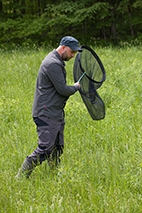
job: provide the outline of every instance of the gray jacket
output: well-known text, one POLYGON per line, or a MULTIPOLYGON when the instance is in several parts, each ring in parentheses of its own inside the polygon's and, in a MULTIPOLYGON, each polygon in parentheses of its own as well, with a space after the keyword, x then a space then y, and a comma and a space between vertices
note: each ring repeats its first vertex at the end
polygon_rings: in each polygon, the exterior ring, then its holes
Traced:
POLYGON ((43 60, 39 70, 36 86, 34 99, 32 116, 34 117, 38 117, 43 115, 50 118, 59 120, 64 118, 64 109, 66 102, 66 101, 70 95, 74 94, 79 88, 79 86, 78 85, 74 86, 68 86, 66 83, 66 77, 65 64, 56 50, 54 49, 53 51, 48 54, 44 60, 43 60))

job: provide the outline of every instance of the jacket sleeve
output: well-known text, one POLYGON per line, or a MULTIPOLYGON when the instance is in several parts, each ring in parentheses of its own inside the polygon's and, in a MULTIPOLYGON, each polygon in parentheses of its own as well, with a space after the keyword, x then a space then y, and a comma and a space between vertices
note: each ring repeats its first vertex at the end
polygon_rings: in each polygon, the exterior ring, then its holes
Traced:
POLYGON ((49 68, 48 67, 48 71, 47 74, 55 88, 58 93, 63 96, 69 96, 73 94, 78 90, 79 90, 79 86, 77 85, 72 86, 68 86, 66 83, 66 81, 65 77, 63 73, 62 67, 57 64, 51 64, 49 68))

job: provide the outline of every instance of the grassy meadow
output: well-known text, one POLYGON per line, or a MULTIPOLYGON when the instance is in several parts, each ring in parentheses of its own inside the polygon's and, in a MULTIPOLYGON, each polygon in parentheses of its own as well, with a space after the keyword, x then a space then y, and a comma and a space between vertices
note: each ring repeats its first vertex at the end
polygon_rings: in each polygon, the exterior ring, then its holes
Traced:
MULTIPOLYGON (((68 102, 65 109, 66 113, 66 125, 64 134, 65 140, 65 147, 60 168, 55 171, 50 171, 46 161, 35 169, 31 175, 29 180, 15 181, 14 177, 26 156, 32 153, 37 146, 38 138, 36 132, 36 127, 32 119, 32 109, 36 80, 39 67, 41 62, 51 49, 34 48, 7 50, 0 49, 0 152, 0 212, 3 213, 142 213, 142 116, 142 47, 137 47, 109 48, 101 48, 97 47, 93 48, 100 57, 104 65, 106 72, 106 80, 98 91, 105 103, 106 109, 106 116, 104 120, 98 121, 93 121, 87 111, 78 92, 69 98, 68 102)), ((66 63, 67 77, 68 86, 74 84, 73 79, 73 66, 74 58, 66 63)))

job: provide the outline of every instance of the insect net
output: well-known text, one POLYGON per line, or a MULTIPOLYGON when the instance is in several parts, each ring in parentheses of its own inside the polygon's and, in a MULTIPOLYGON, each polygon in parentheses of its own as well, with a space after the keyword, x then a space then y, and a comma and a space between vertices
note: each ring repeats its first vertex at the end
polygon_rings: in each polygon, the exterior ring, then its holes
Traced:
POLYGON ((85 71, 85 74, 81 81, 80 80, 81 87, 79 90, 81 96, 83 101, 85 104, 89 113, 93 120, 99 120, 104 119, 105 115, 105 105, 98 93, 97 90, 102 84, 105 80, 106 76, 104 67, 101 61, 97 55, 90 47, 86 46, 81 46, 82 52, 78 52, 75 59, 74 63, 73 72, 74 80, 76 83, 85 71))

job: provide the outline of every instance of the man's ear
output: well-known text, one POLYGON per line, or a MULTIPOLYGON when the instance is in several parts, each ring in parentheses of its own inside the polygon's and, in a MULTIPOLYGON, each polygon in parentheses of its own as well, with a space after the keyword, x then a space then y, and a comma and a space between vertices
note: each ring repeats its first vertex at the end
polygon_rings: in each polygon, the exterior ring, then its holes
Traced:
POLYGON ((62 47, 63 51, 64 50, 66 46, 64 44, 62 47))

